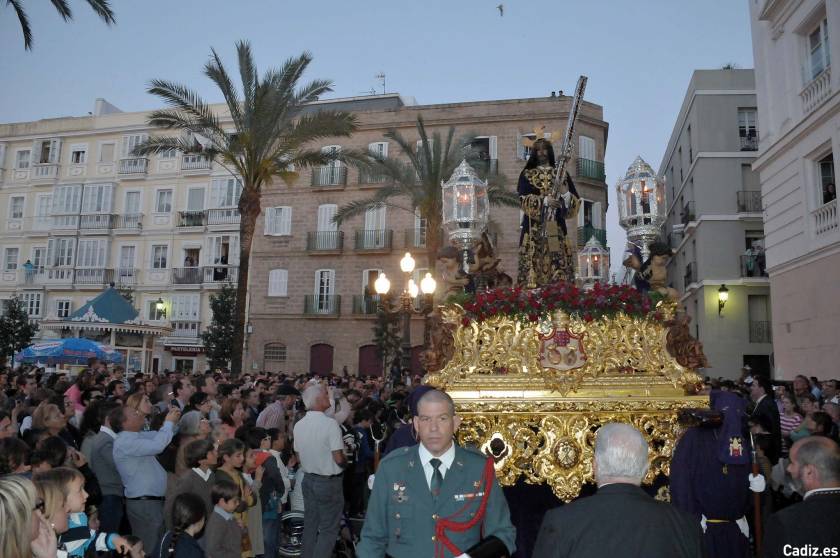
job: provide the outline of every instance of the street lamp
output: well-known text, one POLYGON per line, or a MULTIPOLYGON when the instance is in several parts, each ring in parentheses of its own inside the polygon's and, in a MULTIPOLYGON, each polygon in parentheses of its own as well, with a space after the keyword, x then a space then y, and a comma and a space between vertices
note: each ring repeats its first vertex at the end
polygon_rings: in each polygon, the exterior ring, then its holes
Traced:
POLYGON ((374 289, 380 296, 382 309, 389 313, 401 312, 403 316, 403 329, 401 347, 401 370, 410 369, 411 363, 410 319, 412 315, 427 315, 431 309, 434 292, 436 288, 436 282, 429 272, 421 281, 419 287, 410 274, 414 271, 415 261, 411 254, 406 252, 404 257, 400 261, 400 267, 405 275, 405 286, 400 296, 400 305, 395 308, 389 308, 386 304, 386 296, 389 292, 391 283, 384 273, 381 273, 374 283, 374 289), (423 305, 420 310, 415 310, 414 301, 422 291, 424 296, 423 305))
POLYGON ((159 299, 155 302, 155 306, 158 318, 166 318, 166 314, 165 303, 160 296, 159 299))
POLYGON ((720 316, 725 305, 728 300, 729 296, 729 289, 723 283, 718 290, 718 298, 719 316, 720 316))

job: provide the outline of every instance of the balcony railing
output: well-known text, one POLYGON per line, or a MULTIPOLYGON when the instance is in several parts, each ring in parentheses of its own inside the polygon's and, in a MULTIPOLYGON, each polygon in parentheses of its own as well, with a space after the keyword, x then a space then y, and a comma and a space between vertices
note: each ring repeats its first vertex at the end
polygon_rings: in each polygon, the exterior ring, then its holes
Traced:
POLYGON ((762 198, 761 191, 739 191, 736 193, 737 197, 738 212, 742 213, 746 212, 751 213, 762 213, 762 198))
POLYGON ((838 222, 837 199, 834 199, 818 208, 812 212, 812 216, 814 223, 815 236, 819 236, 830 233, 838 229, 838 222))
POLYGON ((478 175, 482 180, 486 180, 491 177, 498 175, 498 159, 482 159, 473 162, 472 165, 478 175))
POLYGON ((140 270, 135 268, 119 268, 115 270, 115 283, 118 285, 136 285, 139 281, 140 270))
POLYGON ((385 183, 387 179, 386 175, 378 171, 374 170, 360 170, 359 175, 359 184, 380 184, 385 183))
POLYGON ((207 225, 213 225, 240 224, 240 214, 238 208, 218 208, 216 209, 211 209, 207 210, 207 225))
POLYGON ((690 284, 697 282, 697 271, 695 262, 690 262, 686 267, 684 277, 684 289, 687 290, 690 284))
POLYGON ((347 179, 347 167, 344 165, 327 165, 314 168, 312 171, 311 185, 316 187, 335 186, 342 186, 346 185, 347 179))
POLYGON ((740 275, 743 278, 758 277, 769 277, 765 268, 766 264, 766 260, 763 253, 756 253, 758 254, 746 255, 740 255, 740 275))
POLYGON ((750 320, 749 327, 750 327, 749 336, 749 343, 771 343, 772 341, 771 322, 767 321, 756 321, 750 320))
POLYGON ((758 136, 754 134, 750 134, 752 135, 739 136, 740 142, 740 151, 758 151, 759 140, 758 136))
POLYGON ((80 216, 77 214, 54 214, 51 216, 52 222, 52 230, 77 230, 79 227, 79 220, 80 216))
POLYGON ((172 336, 185 339, 197 339, 200 337, 201 323, 197 321, 179 321, 173 320, 171 324, 173 328, 172 336))
POLYGON ((190 211, 179 211, 178 216, 177 227, 202 227, 206 225, 207 221, 207 212, 203 210, 192 210, 190 211))
POLYGON ((355 250, 359 251, 372 250, 391 250, 393 242, 393 230, 357 230, 355 233, 355 250))
POLYGON ((208 157, 201 155, 193 155, 184 154, 181 159, 181 170, 202 170, 211 168, 211 162, 208 157))
POLYGON ((691 222, 695 220, 694 202, 689 200, 685 205, 681 214, 681 221, 684 226, 691 222))
POLYGON ((114 277, 114 269, 90 268, 76 268, 74 283, 80 285, 106 285, 112 282, 114 277))
POLYGON ((31 177, 34 179, 56 178, 58 175, 59 164, 47 164, 39 163, 32 165, 31 177))
POLYGON ((71 285, 74 280, 74 269, 70 267, 58 267, 54 268, 49 268, 45 269, 43 280, 44 284, 57 285, 71 285))
POLYGON ((45 269, 42 267, 38 268, 33 266, 31 269, 21 268, 18 269, 18 285, 23 286, 34 286, 43 285, 45 281, 46 275, 45 269))
POLYGON ((116 216, 111 214, 89 214, 80 216, 80 229, 93 230, 108 230, 113 228, 116 216))
POLYGON ((312 252, 323 251, 339 251, 343 249, 344 232, 340 231, 316 231, 307 233, 307 250, 312 252))
POLYGON ((580 158, 577 158, 577 169, 576 173, 578 177, 584 177, 604 182, 606 178, 604 164, 603 162, 580 158))
POLYGON ((590 226, 584 226, 582 227, 578 227, 577 232, 577 243, 579 248, 585 245, 593 236, 600 242, 602 246, 606 247, 606 229, 597 228, 590 226))
POLYGON ((178 285, 190 284, 190 285, 202 283, 203 273, 202 267, 187 267, 185 268, 172 268, 172 283, 178 285))
POLYGON ((137 230, 142 230, 143 213, 138 213, 136 214, 131 214, 117 215, 115 220, 114 229, 137 230))
POLYGON ((128 158, 120 159, 118 173, 127 175, 134 174, 144 174, 147 172, 148 164, 148 159, 144 157, 139 157, 137 158, 128 158))
POLYGON ((810 113, 826 99, 831 94, 831 89, 830 66, 817 76, 817 77, 810 81, 800 93, 800 96, 802 100, 803 112, 806 115, 810 113))
POLYGON ((405 246, 408 248, 426 248, 426 242, 427 232, 425 228, 405 229, 405 246))
POLYGON ((304 314, 309 315, 340 315, 341 295, 305 295, 304 306, 304 314))
POLYGON ((353 295, 353 314, 362 315, 375 315, 378 311, 380 300, 380 295, 353 295))
POLYGON ((226 283, 224 282, 236 283, 238 276, 238 266, 218 265, 208 266, 203 268, 203 282, 206 283, 226 283))

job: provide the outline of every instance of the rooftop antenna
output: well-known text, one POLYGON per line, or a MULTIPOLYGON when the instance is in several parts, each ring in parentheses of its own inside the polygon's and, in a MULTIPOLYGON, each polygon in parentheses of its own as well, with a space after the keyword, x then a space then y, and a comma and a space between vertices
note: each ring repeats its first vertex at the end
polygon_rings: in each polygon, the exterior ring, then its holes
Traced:
POLYGON ((383 88, 383 94, 385 94, 386 90, 386 75, 384 72, 380 72, 374 77, 377 79, 381 80, 382 90, 383 88))
POLYGON ((360 93, 360 94, 369 95, 376 95, 376 91, 373 87, 369 89, 361 92, 360 93))

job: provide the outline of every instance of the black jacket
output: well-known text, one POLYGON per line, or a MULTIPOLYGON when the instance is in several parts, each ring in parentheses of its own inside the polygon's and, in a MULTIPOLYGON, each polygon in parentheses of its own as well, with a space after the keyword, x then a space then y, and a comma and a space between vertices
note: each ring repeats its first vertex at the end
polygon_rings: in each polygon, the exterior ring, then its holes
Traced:
POLYGON ((596 494, 549 511, 544 517, 532 556, 534 558, 612 558, 627 557, 664 558, 703 557, 700 523, 669 504, 656 501, 636 485, 618 483, 601 487, 596 494))
MULTIPOLYGON (((811 547, 840 549, 840 487, 829 493, 814 493, 802 502, 783 509, 770 517, 765 528, 765 534, 762 552, 762 557, 771 558, 793 555, 791 547, 785 555, 785 545, 791 545, 792 548, 799 549, 807 545, 811 547)), ((810 555, 801 552, 795 555, 805 556, 810 555)))
POLYGON ((763 423, 770 426, 769 437, 769 443, 765 455, 773 465, 777 464, 781 455, 782 438, 781 436, 780 415, 775 400, 769 396, 765 396, 754 408, 751 414, 752 417, 763 417, 763 423))
POLYGON ((183 532, 179 534, 175 544, 174 554, 169 554, 168 552, 173 532, 169 530, 161 540, 160 545, 155 549, 155 553, 145 555, 151 558, 205 558, 205 553, 194 538, 188 534, 183 532))

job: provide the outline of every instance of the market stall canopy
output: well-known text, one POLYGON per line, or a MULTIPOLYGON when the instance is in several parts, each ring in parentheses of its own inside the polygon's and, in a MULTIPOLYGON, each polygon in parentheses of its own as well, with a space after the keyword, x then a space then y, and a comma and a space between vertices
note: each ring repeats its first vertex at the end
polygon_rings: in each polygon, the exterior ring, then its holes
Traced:
POLYGON ((24 349, 15 355, 15 360, 19 362, 32 363, 36 362, 51 365, 59 364, 86 365, 89 359, 94 357, 102 361, 112 363, 122 363, 123 357, 114 347, 83 338, 66 338, 36 343, 24 349))

